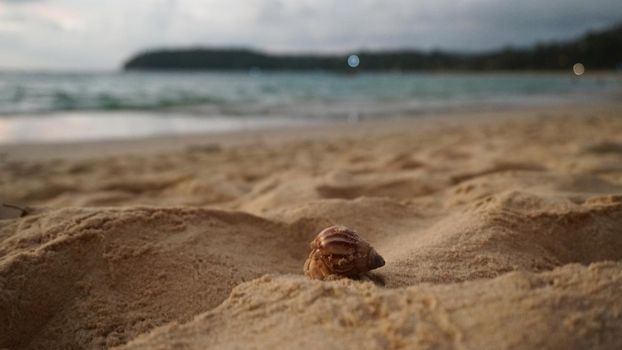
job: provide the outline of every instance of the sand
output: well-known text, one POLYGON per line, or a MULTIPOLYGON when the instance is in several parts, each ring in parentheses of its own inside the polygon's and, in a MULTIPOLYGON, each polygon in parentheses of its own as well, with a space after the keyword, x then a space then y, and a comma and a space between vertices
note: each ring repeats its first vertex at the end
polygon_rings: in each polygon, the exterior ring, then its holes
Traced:
POLYGON ((306 131, 291 129, 69 145, 17 145, 0 147, 0 200, 29 207, 27 216, 0 220, 0 348, 19 349, 117 348, 121 349, 376 348, 465 349, 622 349, 622 105, 575 106, 426 117, 417 119, 318 126, 306 131), (309 242, 319 230, 336 223, 355 228, 386 259, 386 265, 374 272, 373 281, 311 281, 301 274, 309 242))

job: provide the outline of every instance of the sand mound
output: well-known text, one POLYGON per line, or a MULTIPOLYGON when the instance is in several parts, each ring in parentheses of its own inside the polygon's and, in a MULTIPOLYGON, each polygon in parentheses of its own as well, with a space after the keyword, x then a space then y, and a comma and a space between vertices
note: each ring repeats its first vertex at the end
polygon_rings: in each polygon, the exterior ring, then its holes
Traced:
POLYGON ((127 344, 127 348, 374 348, 619 348, 622 316, 618 295, 622 287, 622 155, 619 151, 622 120, 605 114, 595 118, 576 115, 541 118, 525 116, 482 123, 461 121, 442 124, 394 123, 347 129, 348 135, 277 143, 264 142, 216 147, 194 147, 172 153, 114 156, 92 159, 3 160, 0 166, 0 193, 3 201, 34 207, 25 217, 8 216, 0 224, 0 348, 27 349, 107 348, 127 344), (301 277, 310 239, 323 228, 336 224, 346 225, 360 232, 388 262, 374 274, 378 285, 349 281, 321 283, 301 277))
POLYGON ((622 330, 618 297, 622 284, 622 264, 600 263, 588 266, 569 265, 551 272, 539 274, 514 272, 496 279, 445 285, 421 285, 404 289, 382 289, 367 283, 344 281, 325 283, 309 281, 301 277, 268 276, 237 286, 223 304, 185 324, 168 325, 133 341, 122 349, 161 349, 246 348, 253 344, 276 349, 313 348, 321 338, 322 348, 362 349, 395 348, 435 349, 442 348, 475 349, 490 348, 493 343, 495 349, 525 348, 542 348, 554 344, 554 348, 619 348, 622 344, 619 334, 622 330))
POLYGON ((307 247, 303 240, 288 242, 291 237, 286 227, 246 214, 211 210, 138 208, 134 209, 67 209, 41 213, 3 226, 0 235, 2 240, 0 257, 0 346, 41 348, 105 347, 123 343, 145 331, 169 321, 189 319, 198 312, 209 310, 224 300, 234 286, 269 272, 297 273, 307 247))

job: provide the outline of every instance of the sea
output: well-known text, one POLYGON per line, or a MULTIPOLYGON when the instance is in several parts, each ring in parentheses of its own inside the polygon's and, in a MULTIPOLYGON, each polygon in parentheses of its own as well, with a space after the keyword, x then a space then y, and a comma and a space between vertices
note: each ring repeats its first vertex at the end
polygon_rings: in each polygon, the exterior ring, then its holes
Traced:
POLYGON ((568 73, 376 73, 342 74, 323 72, 118 72, 21 72, 0 72, 0 143, 31 143, 143 137, 158 135, 218 132, 280 126, 303 126, 330 121, 358 122, 364 120, 383 118, 411 118, 438 113, 468 111, 485 111, 528 106, 543 106, 564 103, 596 103, 622 100, 622 73, 601 73, 578 76, 568 73))

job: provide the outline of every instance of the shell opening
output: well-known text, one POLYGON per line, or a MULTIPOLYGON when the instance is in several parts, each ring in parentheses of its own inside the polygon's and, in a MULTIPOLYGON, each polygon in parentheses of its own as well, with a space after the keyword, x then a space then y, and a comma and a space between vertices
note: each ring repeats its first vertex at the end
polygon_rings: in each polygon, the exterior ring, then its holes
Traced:
POLYGON ((372 254, 370 254, 369 265, 370 270, 375 269, 381 267, 385 265, 385 261, 382 256, 381 256, 375 252, 372 252, 372 254))

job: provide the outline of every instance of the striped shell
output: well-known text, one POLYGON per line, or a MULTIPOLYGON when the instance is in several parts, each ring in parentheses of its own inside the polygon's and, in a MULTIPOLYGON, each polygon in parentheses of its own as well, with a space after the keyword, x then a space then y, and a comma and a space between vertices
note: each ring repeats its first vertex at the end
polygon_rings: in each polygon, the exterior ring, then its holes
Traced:
POLYGON ((357 277, 371 270, 384 266, 385 262, 383 258, 365 241, 353 230, 343 226, 332 226, 320 232, 310 244, 311 251, 305 263, 304 268, 305 275, 313 279, 325 279, 329 276, 357 277))

